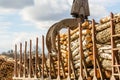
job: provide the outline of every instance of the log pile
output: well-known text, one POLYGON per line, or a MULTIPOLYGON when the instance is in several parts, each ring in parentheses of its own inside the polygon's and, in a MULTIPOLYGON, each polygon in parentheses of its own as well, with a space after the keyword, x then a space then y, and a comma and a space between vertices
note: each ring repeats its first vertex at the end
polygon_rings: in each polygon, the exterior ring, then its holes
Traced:
MULTIPOLYGON (((0 55, 0 80, 14 80, 11 78, 15 75, 13 75, 14 69, 14 60, 11 58, 6 56, 0 55)), ((40 54, 38 57, 39 64, 38 62, 37 67, 38 65, 37 71, 39 73, 37 73, 39 77, 41 72, 42 67, 41 69, 42 65, 42 57, 40 54)), ((35 56, 33 56, 32 59, 32 67, 31 65, 32 69, 32 76, 34 76, 34 74, 33 74, 35 71, 35 56)), ((28 69, 29 62, 29 58, 27 58, 26 61, 26 76, 28 76, 28 75, 29 71, 28 73, 29 67, 28 69)), ((24 62, 21 63, 22 65, 21 74, 24 75, 24 65, 25 67, 24 62)), ((20 62, 18 61, 17 63, 19 64, 17 66, 19 70, 21 68, 19 68, 20 66, 20 62)), ((17 70, 18 73, 20 71, 18 70, 17 70)))
MULTIPOLYGON (((100 64, 102 68, 102 73, 106 75, 103 76, 107 79, 109 79, 111 75, 112 63, 111 47, 110 43, 106 43, 109 42, 110 42, 110 34, 111 36, 110 29, 110 17, 106 17, 102 19, 101 19, 99 24, 96 24, 95 27, 97 32, 96 33, 96 37, 95 35, 97 42, 97 54, 96 52, 100 64)), ((89 79, 87 80, 92 80, 92 79, 94 75, 94 69, 93 64, 94 66, 93 52, 93 48, 92 37, 95 37, 93 36, 92 35, 92 29, 91 25, 92 25, 90 21, 85 21, 82 25, 82 39, 83 53, 84 59, 83 57, 83 62, 82 64, 84 65, 83 69, 84 79, 86 76, 86 72, 89 79), (85 71, 85 67, 87 68, 85 71)), ((70 31, 70 42, 71 54, 72 60, 71 61, 73 64, 73 66, 71 64, 71 76, 74 80, 76 74, 77 77, 79 77, 80 71, 80 55, 79 50, 80 52, 79 45, 79 28, 70 31), (73 69, 74 67, 75 72, 75 76, 74 73, 73 69)), ((63 33, 65 34, 60 34, 60 51, 61 55, 60 60, 60 77, 67 77, 68 75, 68 38, 68 33, 63 33)), ((12 63, 10 60, 6 60, 6 59, 2 57, 2 59, 0 56, 0 79, 11 80, 13 75, 12 76, 13 70, 14 63, 13 65, 13 61, 14 62, 12 59, 12 63)), ((51 56, 51 61, 50 63, 49 58, 45 58, 47 66, 44 67, 44 71, 45 77, 49 77, 48 76, 47 69, 49 73, 50 68, 49 64, 51 63, 51 76, 52 78, 56 78, 58 73, 58 56, 56 53, 52 53, 51 56)), ((120 32, 120 14, 116 14, 115 17, 115 30, 118 35, 120 32)), ((42 56, 39 56, 38 61, 39 59, 39 65, 37 65, 38 69, 37 68, 38 75, 40 78, 42 71, 42 56)), ((32 72, 34 76, 35 66, 35 58, 33 55, 32 60, 32 72)), ((101 76, 99 70, 99 68, 97 68, 97 78, 99 78, 100 80, 101 76)), ((58 47, 57 42, 58 44, 58 40, 56 38, 56 47, 58 47)), ((26 62, 29 64, 29 57, 26 62)), ((117 42, 117 46, 120 47, 120 44, 118 43, 117 42)), ((21 64, 23 64, 22 66, 24 69, 24 63, 21 64)), ((120 56, 120 50, 119 52, 119 58, 120 56)), ((26 68, 26 72, 28 69, 29 68, 26 68)), ((117 39, 120 37, 116 38, 117 39)), ((22 72, 23 74, 23 69, 22 72)), ((19 65, 19 62, 18 63, 19 65)), ((28 73, 27 74, 28 76, 28 73)))
MULTIPOLYGON (((96 35, 96 39, 98 42, 99 43, 106 44, 104 43, 110 42, 111 31, 110 33, 111 29, 110 28, 111 21, 110 23, 110 17, 106 17, 100 20, 100 24, 96 25, 96 29, 97 33, 96 35)), ((120 34, 120 14, 116 14, 114 17, 115 33, 117 34, 120 34)), ((118 36, 117 40, 119 38, 118 36)))
MULTIPOLYGON (((97 45, 98 53, 95 54, 98 54, 98 58, 100 62, 100 64, 102 67, 102 73, 104 73, 106 78, 110 78, 111 74, 112 65, 111 67, 112 61, 111 50, 110 45, 111 47, 110 42, 110 35, 111 37, 110 28, 110 17, 106 17, 102 19, 101 19, 99 24, 97 24, 95 25, 97 33, 96 34, 97 45), (109 42, 109 44, 105 44, 105 43, 109 42), (102 42, 103 44, 101 44, 102 42)), ((83 47, 84 59, 86 64, 87 70, 89 76, 91 77, 95 76, 92 74, 94 73, 93 66, 93 55, 92 50, 93 46, 92 41, 92 36, 93 38, 91 31, 92 33, 91 23, 87 21, 85 21, 82 25, 82 43, 83 47)), ((73 60, 74 65, 76 72, 77 76, 79 76, 80 62, 79 45, 79 30, 78 28, 74 30, 72 32, 72 29, 70 35, 71 41, 71 52, 73 60)), ((60 48, 62 57, 61 58, 62 61, 64 65, 66 75, 68 72, 68 66, 67 68, 68 64, 68 33, 64 33, 66 34, 60 34, 60 40, 61 46, 60 48)), ((116 14, 115 17, 115 30, 118 35, 120 32, 120 14, 116 14)), ((55 59, 55 62, 56 72, 58 67, 57 64, 57 59, 55 59)), ((62 73, 62 67, 61 70, 61 76, 63 76, 62 73)), ((97 75, 98 78, 100 78, 100 75, 97 75)), ((97 73, 100 74, 98 69, 97 73)), ((56 42, 57 44, 57 39, 56 42)), ((119 46, 119 43, 118 44, 119 46)))
POLYGON ((14 67, 14 63, 13 59, 9 58, 5 56, 0 55, 0 80, 12 80, 14 67))

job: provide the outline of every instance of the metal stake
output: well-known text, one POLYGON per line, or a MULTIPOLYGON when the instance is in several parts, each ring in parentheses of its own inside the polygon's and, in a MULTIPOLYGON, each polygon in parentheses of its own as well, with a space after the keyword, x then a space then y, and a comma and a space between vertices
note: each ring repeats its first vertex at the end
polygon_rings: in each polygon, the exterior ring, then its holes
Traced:
POLYGON ((115 40, 113 36, 114 34, 115 36, 115 30, 114 21, 113 23, 114 19, 114 16, 112 12, 111 14, 111 43, 112 49, 111 47, 112 53, 112 75, 111 80, 115 80, 115 76, 114 77, 115 73, 115 65, 114 67, 115 63, 116 60, 116 66, 117 64, 116 69, 118 69, 118 74, 116 74, 118 77, 119 75, 119 80, 120 78, 120 68, 118 66, 119 62, 118 64, 117 58, 115 54, 116 52, 117 54, 117 50, 112 50, 117 47, 116 46, 115 40))
POLYGON ((42 34, 42 80, 44 80, 44 36, 42 34))
POLYGON ((35 76, 33 77, 37 78, 39 76, 37 74, 38 62, 39 64, 38 59, 38 38, 36 38, 36 53, 35 57, 36 55, 35 60, 35 76))
POLYGON ((22 43, 20 43, 20 63, 19 70, 20 70, 19 73, 20 71, 19 76, 22 77, 22 43))
POLYGON ((26 68, 28 65, 26 61, 27 61, 27 42, 25 40, 25 45, 24 58, 24 77, 26 77, 26 69, 28 68, 26 68))
POLYGON ((32 70, 31 72, 32 68, 32 49, 31 51, 32 47, 32 40, 30 40, 30 46, 29 59, 29 78, 33 77, 32 76, 32 70))
POLYGON ((61 58, 60 51, 60 36, 58 32, 58 73, 57 80, 60 80, 60 56, 61 58))
POLYGON ((67 80, 71 80, 71 49, 70 46, 71 48, 70 41, 70 28, 68 28, 68 76, 67 80))
POLYGON ((18 77, 17 70, 17 45, 15 45, 15 49, 14 56, 15 61, 14 66, 14 77, 18 77))
POLYGON ((97 55, 96 49, 95 36, 95 22, 93 18, 92 23, 92 32, 93 36, 92 34, 93 46, 93 53, 94 65, 94 75, 93 80, 97 80, 97 70, 96 57, 96 53, 97 55))
POLYGON ((82 29, 81 22, 80 18, 78 23, 79 29, 79 43, 80 51, 79 49, 80 57, 80 71, 79 80, 83 80, 83 68, 82 64, 83 54, 82 41, 82 29))
POLYGON ((51 80, 51 56, 50 52, 48 52, 49 60, 49 80, 51 80))

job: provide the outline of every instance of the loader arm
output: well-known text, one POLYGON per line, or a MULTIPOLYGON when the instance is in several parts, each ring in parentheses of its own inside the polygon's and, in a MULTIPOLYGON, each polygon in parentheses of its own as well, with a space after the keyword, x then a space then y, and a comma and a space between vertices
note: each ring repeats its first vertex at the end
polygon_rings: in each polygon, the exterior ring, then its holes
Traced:
POLYGON ((68 27, 72 30, 76 29, 78 27, 78 23, 77 18, 72 18, 74 19, 70 18, 72 19, 67 19, 61 20, 61 21, 56 23, 50 27, 47 33, 46 38, 46 44, 47 48, 50 53, 53 51, 53 52, 57 52, 56 46, 55 42, 56 44, 56 36, 57 36, 59 31, 64 28, 68 28, 68 27))

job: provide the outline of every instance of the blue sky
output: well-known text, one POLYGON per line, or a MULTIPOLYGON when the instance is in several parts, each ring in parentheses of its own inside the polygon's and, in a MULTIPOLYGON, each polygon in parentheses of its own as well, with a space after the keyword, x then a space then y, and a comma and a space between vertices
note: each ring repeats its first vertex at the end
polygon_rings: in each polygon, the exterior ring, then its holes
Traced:
MULTIPOLYGON (((18 44, 18 46, 20 42, 24 43, 24 41, 29 41, 31 38, 33 41, 33 46, 35 43, 35 38, 38 37, 39 37, 39 42, 41 42, 41 35, 46 35, 48 28, 54 23, 62 19, 67 18, 72 16, 70 15, 71 5, 73 0, 35 0, 0 0, 0 53, 4 51, 7 51, 11 49, 14 49, 14 44, 18 44)), ((120 0, 89 0, 90 12, 91 13, 89 19, 93 19, 93 18, 98 21, 102 17, 109 15, 110 12, 116 13, 120 13, 120 0)))

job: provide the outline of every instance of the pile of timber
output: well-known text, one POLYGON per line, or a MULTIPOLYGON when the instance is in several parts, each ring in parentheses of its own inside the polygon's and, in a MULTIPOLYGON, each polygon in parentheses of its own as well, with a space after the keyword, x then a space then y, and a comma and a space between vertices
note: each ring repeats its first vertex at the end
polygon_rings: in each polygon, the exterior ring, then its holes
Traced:
MULTIPOLYGON (((96 36, 96 40, 99 42, 97 43, 108 44, 109 41, 110 43, 111 36, 110 38, 111 34, 111 31, 110 26, 111 22, 109 21, 111 21, 110 17, 104 17, 106 18, 102 18, 100 21, 100 24, 96 25, 96 29, 97 33, 96 36)), ((114 22, 115 30, 115 34, 120 34, 120 12, 119 14, 115 14, 114 17, 114 22)), ((120 37, 116 38, 117 39, 120 39, 118 38, 120 37)), ((120 40, 118 40, 118 41, 119 41, 120 40)))
MULTIPOLYGON (((102 67, 102 73, 106 74, 104 76, 104 77, 109 78, 110 78, 111 74, 112 64, 111 66, 112 62, 111 50, 110 39, 110 34, 111 36, 110 27, 110 17, 106 17, 102 19, 101 19, 99 24, 96 24, 95 26, 97 33, 96 32, 97 47, 98 53, 96 53, 98 56, 98 58, 100 62, 99 62, 102 67), (109 44, 107 44, 105 43, 109 42, 109 44)), ((83 59, 85 66, 86 66, 88 75, 92 78, 94 76, 93 63, 93 52, 92 50, 93 46, 92 41, 92 37, 95 37, 93 36, 92 35, 92 30, 91 23, 89 21, 85 21, 82 25, 82 39, 83 53, 84 59, 83 59)), ((79 44, 79 30, 78 28, 76 29, 72 31, 71 31, 70 35, 71 41, 71 48, 72 60, 74 61, 72 61, 74 65, 74 68, 76 76, 79 76, 80 62, 79 44)), ((66 34, 60 34, 60 50, 62 57, 61 55, 61 59, 64 65, 66 77, 68 72, 68 66, 67 68, 68 64, 68 33, 64 33, 66 34)), ((114 26, 115 24, 115 31, 118 35, 120 32, 120 14, 117 14, 113 17, 115 17, 114 26)), ((54 56, 54 58, 56 57, 55 61, 54 61, 56 70, 57 72, 58 64, 57 66, 58 60, 57 61, 57 56, 58 55, 54 56)), ((98 68, 97 75, 98 73, 97 78, 100 78, 100 73, 98 68)), ((60 74, 61 73, 60 75, 63 76, 63 71, 61 66, 60 74)), ((56 44, 57 46, 57 42, 56 40, 56 44)), ((117 43, 118 45, 119 47, 119 43, 117 43)), ((73 72, 72 73, 73 75, 73 72)), ((84 73, 85 75, 85 72, 84 73)), ((74 75, 73 76, 74 78, 74 75)))
MULTIPOLYGON (((97 48, 98 52, 95 54, 99 55, 97 56, 100 62, 99 62, 102 67, 102 73, 106 75, 103 76, 107 79, 110 78, 111 74, 112 65, 111 46, 110 44, 105 44, 108 42, 110 42, 110 34, 111 36, 110 29, 110 17, 106 17, 102 19, 101 19, 99 24, 97 24, 95 25, 96 29, 97 33, 96 31, 97 48)), ((82 63, 84 66, 83 70, 84 78, 87 76, 91 79, 88 80, 90 80, 93 78, 94 74, 93 63, 94 65, 93 58, 93 49, 92 37, 95 37, 93 36, 92 35, 92 31, 91 22, 87 21, 85 21, 82 25, 82 38, 83 54, 84 58, 83 59, 83 63, 82 63)), ((72 60, 71 61, 73 64, 73 66, 71 66, 71 76, 74 80, 75 76, 79 77, 80 67, 80 55, 79 50, 80 52, 79 45, 79 28, 70 31, 70 35, 71 44, 70 42, 71 54, 72 60), (74 67, 75 73, 73 70, 74 67)), ((64 33, 66 34, 60 34, 60 50, 61 54, 60 61, 60 76, 63 77, 67 77, 68 75, 68 39, 68 33, 64 33)), ((5 59, 6 58, 0 57, 0 79, 11 80, 13 75, 12 76, 13 70, 13 63, 14 61, 7 60, 5 59)), ((51 59, 51 77, 55 79, 58 73, 58 61, 57 54, 53 53, 52 52, 51 59)), ((117 34, 120 33, 120 14, 116 14, 115 17, 114 26, 115 24, 115 30, 117 34)), ((37 72, 38 72, 37 74, 40 78, 42 71, 42 58, 40 55, 38 60, 39 62, 37 66, 38 67, 37 72)), ((50 64, 49 58, 45 58, 47 65, 44 66, 44 71, 45 77, 48 77, 48 73, 46 72, 49 72, 50 68, 49 64, 50 64)), ((35 67, 35 56, 33 56, 32 59, 32 72, 34 75, 35 67)), ((97 68, 97 78, 101 78, 100 71, 99 73, 99 68, 97 68)), ((28 66, 29 64, 29 57, 26 62, 28 66)), ((117 46, 120 47, 120 44, 118 43, 117 42, 117 46)), ((28 74, 27 72, 28 68, 26 68, 26 72, 28 76, 28 74)), ((24 63, 22 63, 23 65, 24 68, 24 63)), ((57 45, 57 41, 56 39, 56 43, 57 45)), ((120 53, 119 51, 119 55, 120 57, 120 53)), ((23 74, 23 70, 21 70, 22 72, 23 74)), ((117 40, 119 38, 118 36, 117 40)), ((19 62, 18 63, 19 65, 19 62)))
MULTIPOLYGON (((30 66, 31 63, 31 77, 33 78, 35 75, 36 73, 38 78, 39 77, 41 76, 42 66, 42 56, 40 55, 38 55, 38 58, 35 57, 37 56, 33 55, 30 55, 32 56, 30 61, 30 57, 31 56, 26 57, 25 63, 23 59, 21 63, 19 62, 21 61, 16 62, 18 63, 18 65, 20 72, 18 73, 21 73, 21 76, 27 76, 28 78, 30 71, 29 73, 30 68, 29 70, 30 66), (20 67, 20 63, 21 65, 21 71, 20 69, 19 65, 20 67), (36 64, 36 59, 37 59, 37 63, 36 64), (37 68, 34 67, 37 65, 37 68), (36 69, 36 70, 35 71, 35 69, 36 69), (24 70, 25 70, 25 71, 24 72, 24 70)), ((46 58, 45 59, 46 61, 46 58)), ((45 72, 46 72, 46 71, 45 70, 45 72)))
POLYGON ((14 60, 11 58, 1 55, 0 56, 0 80, 12 80, 14 68, 14 60))
MULTIPOLYGON (((11 78, 15 75, 13 75, 14 69, 14 62, 13 58, 8 57, 3 55, 0 55, 0 80, 14 80, 11 78)), ((18 76, 21 72, 22 77, 24 74, 24 67, 25 69, 26 76, 30 75, 29 74, 29 70, 28 72, 29 68, 28 65, 29 67, 29 63, 30 59, 28 57, 26 60, 26 64, 25 62, 26 66, 26 69, 23 61, 23 59, 21 64, 19 60, 17 60, 17 68, 18 68, 17 70, 18 76), (20 68, 20 64, 21 66, 21 71, 20 68), (20 70, 20 73, 19 72, 20 70)), ((38 57, 37 69, 37 73, 38 77, 40 77, 42 69, 42 57, 40 54, 38 57)), ((33 55, 31 61, 31 66, 32 78, 34 76, 35 70, 35 58, 36 60, 35 55, 33 55)), ((47 73, 45 70, 45 75, 47 73)))

